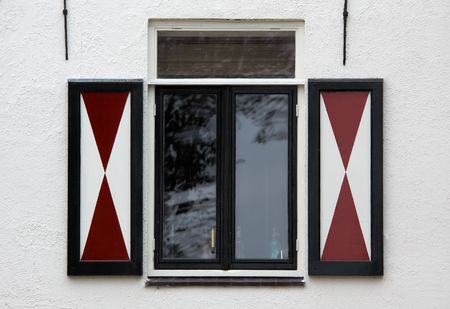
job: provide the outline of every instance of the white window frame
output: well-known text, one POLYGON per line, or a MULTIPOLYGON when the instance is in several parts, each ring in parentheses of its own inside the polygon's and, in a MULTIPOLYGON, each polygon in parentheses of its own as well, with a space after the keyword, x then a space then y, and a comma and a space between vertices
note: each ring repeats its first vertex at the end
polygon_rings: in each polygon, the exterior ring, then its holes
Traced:
POLYGON ((149 118, 149 139, 148 152, 150 169, 149 173, 148 204, 147 214, 148 220, 148 229, 146 237, 148 245, 147 261, 148 265, 147 272, 148 277, 156 276, 160 277, 213 276, 240 277, 303 277, 306 273, 307 203, 307 123, 305 89, 304 48, 304 20, 230 20, 218 19, 214 20, 208 19, 153 19, 149 21, 148 36, 148 101, 152 111, 149 118), (155 198, 155 119, 156 110, 155 99, 155 88, 159 85, 296 85, 298 90, 297 99, 297 217, 297 239, 296 243, 297 257, 297 270, 239 270, 197 269, 193 270, 175 269, 155 269, 153 260, 155 247, 154 232, 155 198), (169 78, 157 78, 157 31, 295 31, 295 78, 169 78))

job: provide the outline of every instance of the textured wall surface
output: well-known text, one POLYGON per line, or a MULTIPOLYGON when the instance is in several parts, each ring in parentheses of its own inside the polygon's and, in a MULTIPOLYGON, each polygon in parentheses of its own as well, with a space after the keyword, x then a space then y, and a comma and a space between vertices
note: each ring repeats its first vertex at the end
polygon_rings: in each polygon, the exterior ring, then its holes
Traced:
MULTIPOLYGON (((32 1, 0 0, 0 307, 5 308, 239 308, 450 308, 450 121, 450 37, 450 2, 446 0, 349 1, 348 66, 341 66, 342 1, 310 0, 162 0, 68 1, 69 17, 70 61, 64 61, 62 1, 40 0, 32 1), (302 288, 144 288, 144 278, 68 278, 66 274, 67 188, 67 78, 147 78, 147 27, 149 18, 300 18, 306 21, 306 74, 307 78, 356 77, 381 77, 385 79, 384 136, 385 277, 381 278, 306 278, 307 284, 302 288)), ((149 208, 148 192, 144 193, 144 208, 149 208)), ((144 165, 146 176, 149 168, 148 159, 144 165)), ((144 136, 149 134, 146 121, 144 136)), ((149 152, 147 140, 144 156, 149 152)), ((144 109, 148 117, 147 104, 144 109)))

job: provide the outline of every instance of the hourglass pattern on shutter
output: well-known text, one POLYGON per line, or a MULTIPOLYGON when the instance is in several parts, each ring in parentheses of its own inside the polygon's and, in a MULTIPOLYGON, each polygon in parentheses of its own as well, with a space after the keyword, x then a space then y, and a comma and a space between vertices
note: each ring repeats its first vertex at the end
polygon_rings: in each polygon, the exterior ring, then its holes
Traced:
POLYGON ((81 159, 80 170, 84 180, 81 184, 80 233, 81 260, 129 260, 130 251, 130 188, 129 184, 130 176, 130 97, 129 92, 83 92, 81 96, 81 159))
POLYGON ((320 98, 321 134, 321 260, 370 260, 370 251, 370 95, 368 91, 355 91, 337 92, 323 91, 320 98))

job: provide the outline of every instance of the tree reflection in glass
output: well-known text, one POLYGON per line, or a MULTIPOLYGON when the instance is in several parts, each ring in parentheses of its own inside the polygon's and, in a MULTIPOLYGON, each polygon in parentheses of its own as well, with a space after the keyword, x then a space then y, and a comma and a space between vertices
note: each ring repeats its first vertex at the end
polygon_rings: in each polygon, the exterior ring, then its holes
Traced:
POLYGON ((163 231, 163 258, 200 259, 214 259, 215 255, 211 247, 211 230, 216 226, 216 174, 217 96, 213 94, 165 94, 163 99, 164 109, 164 190, 163 231))

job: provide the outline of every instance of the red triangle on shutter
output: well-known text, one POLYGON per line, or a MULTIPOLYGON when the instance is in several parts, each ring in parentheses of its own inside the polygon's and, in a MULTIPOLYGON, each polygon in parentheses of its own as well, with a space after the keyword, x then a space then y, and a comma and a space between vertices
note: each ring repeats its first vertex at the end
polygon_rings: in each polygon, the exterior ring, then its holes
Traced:
POLYGON ((333 92, 327 92, 321 92, 325 105, 333 130, 345 169, 347 169, 348 164, 362 115, 369 92, 365 91, 355 91, 333 92))
POLYGON ((81 260, 105 260, 109 261, 114 260, 129 260, 129 258, 120 225, 114 205, 107 180, 105 175, 102 183, 96 206, 90 227, 85 247, 82 255, 81 260))
POLYGON ((104 169, 106 169, 122 115, 126 101, 128 96, 128 92, 84 92, 82 94, 83 98, 94 135, 103 165, 104 169))
POLYGON ((353 260, 358 261, 365 261, 369 260, 369 257, 354 203, 347 176, 345 175, 331 224, 325 244, 321 260, 342 260, 349 261, 353 260))

